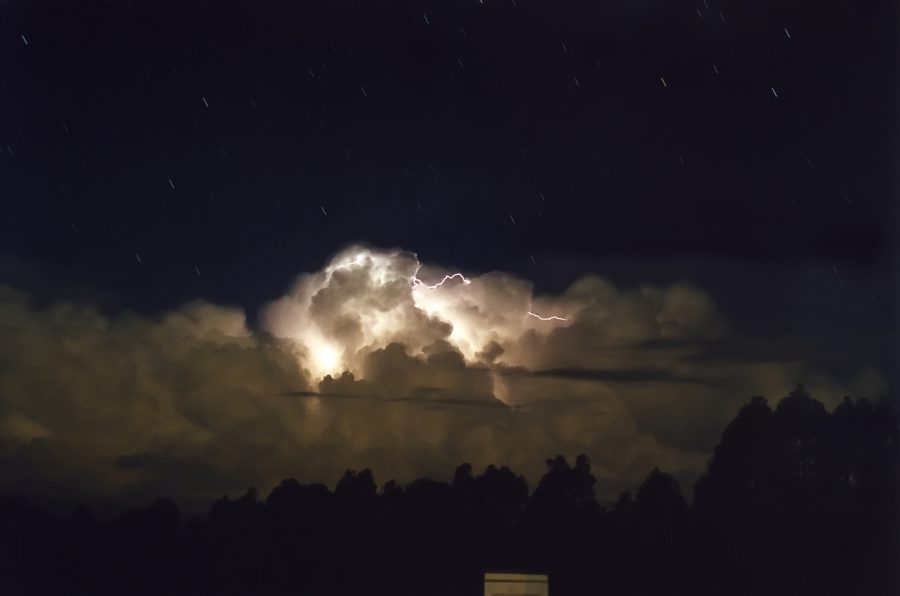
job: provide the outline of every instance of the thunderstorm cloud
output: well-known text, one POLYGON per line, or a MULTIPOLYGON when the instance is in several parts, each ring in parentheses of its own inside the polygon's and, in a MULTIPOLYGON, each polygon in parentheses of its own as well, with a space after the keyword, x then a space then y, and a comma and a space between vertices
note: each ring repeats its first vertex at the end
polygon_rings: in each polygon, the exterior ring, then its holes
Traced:
POLYGON ((336 255, 322 270, 300 276, 286 294, 263 307, 256 332, 241 309, 197 301, 155 318, 126 314, 110 318, 91 305, 62 302, 40 309, 16 289, 0 287, 0 484, 0 491, 138 500, 161 494, 187 499, 206 499, 256 486, 265 492, 286 476, 332 484, 348 468, 371 467, 380 481, 428 476, 446 478, 460 462, 509 464, 535 482, 546 457, 586 452, 593 460, 600 498, 611 499, 622 489, 634 487, 655 465, 689 482, 700 474, 723 426, 752 395, 783 396, 798 382, 831 407, 846 393, 877 398, 885 388, 879 372, 863 368, 842 383, 799 359, 783 357, 735 333, 708 294, 689 284, 620 288, 597 276, 583 277, 558 296, 535 296, 529 281, 500 271, 477 275, 423 265, 413 253, 353 246, 336 255))

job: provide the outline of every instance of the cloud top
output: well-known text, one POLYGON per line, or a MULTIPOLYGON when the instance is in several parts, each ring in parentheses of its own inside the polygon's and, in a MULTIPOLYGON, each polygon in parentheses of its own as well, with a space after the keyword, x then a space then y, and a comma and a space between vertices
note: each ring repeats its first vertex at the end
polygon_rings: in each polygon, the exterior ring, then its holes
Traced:
POLYGON ((265 491, 286 476, 331 483, 347 468, 372 467, 380 480, 446 475, 461 462, 509 464, 535 480, 546 458, 556 453, 587 453, 595 463, 600 495, 608 498, 638 482, 656 465, 687 481, 699 475, 723 425, 752 394, 780 397, 801 381, 828 406, 848 392, 876 398, 885 387, 878 371, 862 370, 845 385, 798 359, 787 359, 736 336, 709 296, 689 284, 621 289, 597 276, 584 277, 558 296, 536 296, 529 281, 501 272, 473 274, 422 264, 413 253, 353 246, 336 255, 321 271, 301 275, 286 295, 265 306, 259 316, 264 333, 252 333, 241 309, 196 301, 154 318, 126 314, 109 318, 90 305, 62 302, 45 309, 34 308, 24 294, 0 287, 0 491, 138 500, 154 495, 207 498, 255 485, 265 491))

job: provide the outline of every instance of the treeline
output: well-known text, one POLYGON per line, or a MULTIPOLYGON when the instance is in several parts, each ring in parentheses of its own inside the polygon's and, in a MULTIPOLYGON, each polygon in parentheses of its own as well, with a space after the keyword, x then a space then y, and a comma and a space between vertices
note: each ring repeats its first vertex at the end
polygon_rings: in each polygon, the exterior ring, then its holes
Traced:
POLYGON ((900 592, 898 421, 890 406, 848 399, 831 413, 799 388, 772 409, 762 397, 753 398, 727 427, 689 504, 674 478, 654 469, 634 494, 624 493, 610 509, 597 504, 590 460, 582 454, 571 465, 562 455, 547 461, 547 470, 534 490, 509 468, 490 466, 477 476, 468 463, 458 466, 451 484, 422 478, 404 487, 390 481, 379 490, 369 470, 346 472, 334 490, 286 479, 263 500, 252 489, 236 500, 224 497, 213 504, 206 519, 181 520, 176 506, 166 498, 103 523, 81 506, 66 519, 30 507, 19 499, 0 498, 0 594, 100 594, 242 594, 439 596, 481 594, 484 570, 513 569, 549 572, 553 596, 660 594, 758 595, 893 594, 900 592))

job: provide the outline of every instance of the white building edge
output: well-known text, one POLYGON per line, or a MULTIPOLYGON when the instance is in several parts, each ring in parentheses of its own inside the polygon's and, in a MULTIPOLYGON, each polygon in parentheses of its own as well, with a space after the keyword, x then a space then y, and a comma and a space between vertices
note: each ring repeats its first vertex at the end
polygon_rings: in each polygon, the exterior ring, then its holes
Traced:
POLYGON ((539 574, 515 572, 485 572, 484 577, 484 596, 549 596, 549 577, 545 574, 539 574))

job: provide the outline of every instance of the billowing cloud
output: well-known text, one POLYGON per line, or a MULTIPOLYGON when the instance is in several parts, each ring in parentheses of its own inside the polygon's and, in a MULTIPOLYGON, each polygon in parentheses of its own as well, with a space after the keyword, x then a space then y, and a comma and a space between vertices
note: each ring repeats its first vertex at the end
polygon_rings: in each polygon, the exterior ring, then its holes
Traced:
MULTIPOLYGON (((560 320, 541 321, 534 310, 557 307, 549 300, 534 300, 529 282, 505 274, 491 273, 475 277, 422 266, 415 255, 398 250, 386 251, 353 246, 336 255, 322 271, 301 276, 288 295, 268 305, 262 315, 263 326, 276 336, 292 339, 305 350, 304 364, 315 378, 348 370, 358 374, 369 352, 399 342, 414 354, 421 355, 436 342, 445 342, 471 362, 490 357, 491 351, 510 343, 530 331, 543 335, 568 321, 560 320)), ((577 303, 559 303, 559 308, 577 308, 577 303)))
POLYGON ((688 284, 621 289, 600 278, 588 275, 557 296, 534 296, 530 282, 499 271, 476 276, 422 265, 412 253, 355 246, 341 252, 321 271, 301 276, 286 295, 265 306, 259 316, 264 333, 251 333, 242 310, 198 301, 153 319, 127 314, 109 318, 88 305, 61 303, 42 310, 14 289, 0 289, 0 490, 136 500, 159 494, 203 499, 255 485, 265 491, 286 476, 331 483, 347 468, 372 467, 380 480, 448 475, 459 462, 509 464, 536 481, 546 456, 587 452, 594 462, 602 498, 612 498, 621 488, 632 487, 656 465, 688 481, 701 472, 722 427, 751 395, 782 396, 800 381, 829 406, 848 391, 876 398, 885 388, 877 371, 861 370, 846 387, 797 358, 790 358, 738 337, 706 293, 688 284))

